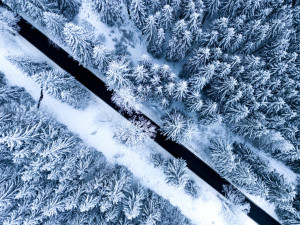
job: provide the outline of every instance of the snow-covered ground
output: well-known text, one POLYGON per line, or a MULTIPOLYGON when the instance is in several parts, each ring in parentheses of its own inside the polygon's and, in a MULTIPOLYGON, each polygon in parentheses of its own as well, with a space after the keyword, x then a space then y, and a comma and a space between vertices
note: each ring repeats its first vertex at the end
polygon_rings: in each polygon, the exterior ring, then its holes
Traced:
MULTIPOLYGON (((189 171, 190 175, 196 182, 200 189, 200 197, 194 200, 181 189, 177 189, 166 184, 165 180, 165 176, 159 168, 155 168, 150 161, 150 153, 158 152, 162 154, 166 157, 171 157, 168 153, 153 141, 149 140, 143 145, 136 148, 130 148, 118 143, 113 137, 114 133, 122 124, 130 123, 102 101, 96 97, 91 101, 89 106, 84 110, 77 110, 66 104, 62 103, 46 94, 44 94, 44 98, 41 105, 42 109, 46 110, 50 113, 61 123, 66 125, 70 131, 76 134, 89 145, 101 150, 109 162, 120 164, 126 166, 143 185, 151 189, 166 199, 170 201, 172 205, 179 207, 183 214, 189 218, 196 224, 206 225, 213 224, 221 225, 226 224, 222 210, 220 199, 216 196, 219 194, 207 184, 189 171)), ((25 53, 40 59, 46 60, 54 66, 54 64, 50 61, 27 42, 20 37, 16 35, 15 42, 7 41, 0 43, 0 70, 5 74, 9 84, 23 87, 32 95, 34 99, 38 100, 40 96, 40 87, 30 78, 7 60, 5 56, 18 54, 22 55, 25 53)), ((256 224, 250 218, 241 212, 237 217, 237 224, 256 224)))

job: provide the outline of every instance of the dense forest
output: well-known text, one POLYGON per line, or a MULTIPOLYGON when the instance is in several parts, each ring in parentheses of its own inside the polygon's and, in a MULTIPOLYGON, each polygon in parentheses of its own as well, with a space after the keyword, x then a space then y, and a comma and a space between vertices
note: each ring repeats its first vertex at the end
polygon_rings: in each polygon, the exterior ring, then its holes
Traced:
MULTIPOLYGON (((96 69, 105 76, 107 87, 115 92, 114 101, 127 111, 136 110, 134 102, 157 104, 163 111, 161 118, 163 122, 162 130, 168 139, 182 143, 190 141, 193 136, 197 135, 196 130, 199 124, 207 126, 218 124, 223 124, 230 130, 231 134, 243 138, 243 143, 221 137, 210 141, 209 154, 212 165, 221 175, 229 180, 239 188, 244 188, 251 194, 260 196, 276 206, 276 213, 283 224, 300 224, 300 179, 296 185, 288 182, 283 176, 271 168, 268 162, 248 146, 253 146, 286 165, 299 176, 300 172, 300 134, 299 130, 300 118, 300 56, 300 6, 298 1, 284 0, 153 0, 69 0, 60 1, 48 0, 40 1, 4 0, 10 7, 34 20, 38 25, 44 27, 61 44, 69 49, 75 59, 85 66, 96 69), (127 21, 131 21, 140 33, 151 56, 142 56, 138 62, 134 62, 128 52, 121 49, 112 50, 100 39, 94 37, 91 31, 73 22, 82 5, 88 5, 102 22, 111 27, 119 27, 127 21), (169 64, 158 64, 155 58, 180 65, 181 70, 178 74, 169 64)), ((57 76, 65 76, 60 87, 74 90, 73 94, 80 93, 85 95, 85 90, 78 88, 68 75, 49 70, 45 73, 28 71, 44 90, 54 95, 61 84, 55 84, 57 76)), ((84 106, 67 95, 61 95, 59 99, 80 108, 84 106)), ((26 69, 26 63, 30 63, 30 69, 33 63, 25 59, 15 57, 10 61, 26 69)), ((127 141, 126 132, 119 139, 127 141)))
POLYGON ((58 123, 45 112, 36 108, 37 104, 24 89, 6 85, 2 74, 0 74, 0 129, 1 133, 0 142, 1 155, 0 166, 0 206, 1 210, 0 219, 1 224, 122 224, 191 224, 177 208, 173 207, 170 203, 151 191, 141 186, 129 171, 122 166, 108 164, 101 152, 87 146, 77 137, 68 131, 66 127, 58 123))

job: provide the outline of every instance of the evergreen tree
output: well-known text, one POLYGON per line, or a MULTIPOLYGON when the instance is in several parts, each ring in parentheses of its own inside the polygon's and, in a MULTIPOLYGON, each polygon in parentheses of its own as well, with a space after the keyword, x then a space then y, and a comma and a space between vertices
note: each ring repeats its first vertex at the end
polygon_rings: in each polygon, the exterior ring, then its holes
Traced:
POLYGON ((192 44, 193 38, 191 32, 187 29, 187 25, 185 21, 182 19, 175 24, 174 27, 172 34, 172 38, 169 42, 167 50, 166 59, 170 61, 178 61, 183 59, 190 48, 192 44))
POLYGON ((133 0, 130 6, 130 13, 132 17, 133 20, 138 28, 141 29, 145 23, 146 19, 146 18, 148 15, 146 8, 146 5, 144 0, 133 0))
POLYGON ((145 25, 143 27, 143 33, 145 34, 146 40, 148 44, 148 45, 152 46, 154 43, 154 41, 158 31, 157 28, 157 22, 156 18, 152 15, 150 15, 145 21, 145 25))
POLYGON ((166 30, 170 28, 173 23, 174 19, 173 12, 173 8, 169 5, 165 5, 162 10, 161 18, 160 23, 161 26, 166 30))
POLYGON ((247 137, 254 138, 258 138, 262 136, 263 135, 268 134, 269 131, 267 129, 264 123, 264 118, 259 118, 255 116, 250 116, 244 119, 243 119, 239 122, 233 126, 233 131, 237 133, 238 134, 243 135, 247 137))
POLYGON ((44 22, 46 26, 50 31, 53 36, 57 36, 62 42, 64 39, 64 32, 63 34, 64 26, 67 21, 64 17, 58 14, 49 12, 44 12, 43 15, 44 22))
POLYGON ((103 45, 98 45, 93 48, 93 62, 96 67, 101 71, 106 71, 111 60, 112 56, 111 52, 103 45))
POLYGON ((173 111, 162 121, 164 122, 162 128, 164 135, 166 135, 168 140, 169 139, 170 139, 174 141, 180 141, 184 134, 187 128, 187 124, 188 124, 187 120, 184 116, 184 115, 177 111, 173 111))
POLYGON ((269 187, 269 192, 267 198, 270 202, 274 202, 278 204, 280 204, 293 201, 296 195, 295 188, 292 184, 287 183, 283 176, 284 175, 280 175, 274 171, 272 171, 264 175, 264 180, 269 187))
POLYGON ((111 98, 113 103, 114 102, 121 110, 130 114, 135 111, 139 111, 139 104, 138 99, 132 88, 128 87, 123 87, 115 91, 114 92, 112 98, 111 98))
POLYGON ((149 47, 148 48, 149 52, 153 53, 155 57, 160 57, 162 55, 163 51, 163 46, 165 38, 165 33, 163 28, 159 28, 161 29, 158 29, 156 36, 154 38, 154 43, 149 47))
POLYGON ((94 1, 91 1, 94 9, 96 10, 98 14, 101 21, 111 26, 115 25, 118 22, 122 19, 122 4, 120 4, 120 2, 116 0, 98 0, 94 1))
POLYGON ((123 210, 127 219, 130 220, 131 220, 138 217, 141 213, 141 208, 143 204, 142 201, 144 198, 144 193, 143 189, 139 189, 138 192, 131 191, 133 192, 129 193, 123 204, 123 210))
POLYGON ((135 80, 138 84, 142 83, 146 83, 146 82, 150 75, 148 70, 146 69, 144 65, 138 65, 135 69, 133 75, 135 80))
POLYGON ((76 108, 84 108, 88 105, 90 97, 91 97, 89 92, 81 86, 79 82, 74 79, 70 74, 59 72, 61 71, 52 71, 48 70, 50 71, 45 71, 38 73, 32 75, 32 77, 41 87, 45 92, 51 96, 76 108))
POLYGON ((189 17, 188 24, 188 28, 191 33, 195 36, 197 36, 200 29, 200 26, 201 22, 200 22, 202 18, 201 19, 201 14, 200 14, 196 12, 192 13, 189 17))
POLYGON ((191 91, 193 92, 189 92, 186 103, 187 107, 190 111, 193 111, 200 112, 201 109, 203 105, 203 102, 202 97, 199 91, 191 91))
POLYGON ((249 109, 245 106, 240 104, 235 104, 231 106, 230 105, 227 109, 226 107, 225 118, 225 119, 231 123, 237 123, 248 116, 250 112, 249 113, 249 109))
POLYGON ((236 156, 235 155, 232 151, 232 147, 229 143, 222 139, 219 139, 211 141, 210 149, 211 153, 210 154, 212 158, 212 160, 215 164, 216 167, 221 174, 221 175, 225 176, 229 174, 236 168, 237 164, 236 156))
POLYGON ((186 98, 188 91, 188 82, 183 80, 183 81, 178 82, 175 88, 174 93, 174 99, 178 101, 181 101, 186 98))
POLYGON ((168 183, 176 187, 184 187, 188 179, 188 176, 186 170, 186 162, 182 159, 175 159, 171 160, 168 160, 164 165, 164 173, 165 173, 167 177, 166 179, 167 183, 168 183))
POLYGON ((66 23, 63 32, 65 39, 64 39, 67 45, 71 48, 73 56, 79 59, 80 63, 84 65, 88 65, 91 63, 92 55, 92 43, 90 39, 90 35, 88 31, 84 30, 83 28, 73 24, 74 23, 66 23))
POLYGON ((185 186, 185 192, 192 196, 192 197, 196 199, 197 198, 199 197, 199 188, 196 184, 194 180, 189 179, 186 183, 185 186))
POLYGON ((142 216, 141 223, 144 224, 150 225, 154 225, 161 221, 161 209, 160 202, 157 196, 153 194, 145 197, 149 199, 148 200, 146 204, 145 204, 142 210, 142 216))
POLYGON ((106 78, 110 89, 119 89, 124 88, 129 86, 130 82, 129 77, 130 79, 131 73, 131 69, 129 64, 124 58, 120 58, 122 59, 115 60, 109 63, 107 72, 106 73, 106 78))
POLYGON ((225 194, 225 197, 238 209, 246 213, 247 215, 250 211, 250 204, 245 201, 245 197, 241 192, 236 189, 231 185, 223 185, 223 190, 225 194))
POLYGON ((2 7, 0 7, 0 31, 2 35, 1 36, 5 37, 7 33, 10 34, 14 34, 18 31, 18 27, 17 23, 19 19, 18 17, 11 12, 6 9, 2 7))

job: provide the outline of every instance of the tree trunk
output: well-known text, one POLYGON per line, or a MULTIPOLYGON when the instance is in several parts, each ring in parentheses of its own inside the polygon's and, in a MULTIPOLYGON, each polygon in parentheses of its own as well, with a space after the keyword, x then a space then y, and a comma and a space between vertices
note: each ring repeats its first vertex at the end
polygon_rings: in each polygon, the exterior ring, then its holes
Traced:
POLYGON ((39 99, 37 107, 39 109, 41 102, 43 98, 43 88, 41 88, 40 98, 39 99))

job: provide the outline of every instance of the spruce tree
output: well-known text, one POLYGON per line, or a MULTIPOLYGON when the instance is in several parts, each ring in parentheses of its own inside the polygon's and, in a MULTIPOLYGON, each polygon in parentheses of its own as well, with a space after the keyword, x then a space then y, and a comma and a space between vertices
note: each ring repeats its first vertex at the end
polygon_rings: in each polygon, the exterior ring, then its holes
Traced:
POLYGON ((62 42, 64 39, 64 33, 63 35, 64 26, 67 21, 64 17, 58 14, 53 13, 49 12, 44 12, 43 15, 44 22, 46 25, 46 26, 50 31, 53 36, 57 36, 62 42))
POLYGON ((164 168, 164 173, 165 173, 167 177, 166 178, 167 183, 168 183, 176 187, 184 187, 188 179, 188 176, 186 170, 186 162, 182 159, 172 159, 174 160, 169 160, 165 163, 164 168))
POLYGON ((118 60, 115 60, 109 63, 107 72, 106 73, 106 78, 110 89, 119 89, 124 88, 129 86, 130 82, 129 77, 130 79, 131 73, 131 69, 129 63, 123 58, 122 58, 118 60))
POLYGON ((97 0, 93 2, 93 7, 98 13, 100 20, 105 23, 111 26, 116 24, 116 22, 120 21, 120 20, 122 16, 122 6, 118 1, 112 0, 114 1, 102 0, 97 0))
POLYGON ((91 41, 89 32, 83 29, 83 28, 73 24, 74 23, 66 23, 63 32, 65 38, 64 39, 66 43, 71 49, 74 57, 79 59, 80 63, 81 63, 86 66, 86 65, 90 65, 92 58, 92 43, 91 41))
POLYGON ((130 9, 130 13, 132 18, 136 25, 139 29, 142 29, 148 15, 147 11, 146 6, 145 0, 134 0, 131 2, 130 9))
POLYGON ((93 56, 93 64, 101 71, 106 71, 110 62, 111 62, 112 55, 111 51, 110 51, 103 45, 96 45, 93 49, 93 53, 92 58, 93 56))

